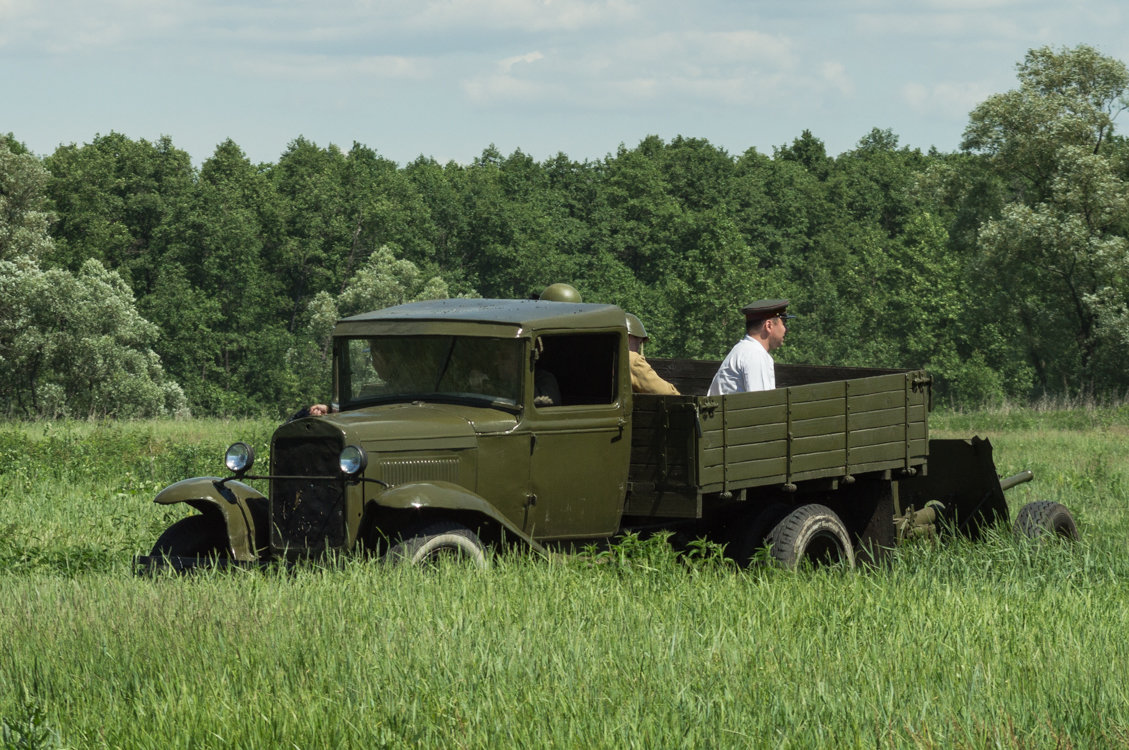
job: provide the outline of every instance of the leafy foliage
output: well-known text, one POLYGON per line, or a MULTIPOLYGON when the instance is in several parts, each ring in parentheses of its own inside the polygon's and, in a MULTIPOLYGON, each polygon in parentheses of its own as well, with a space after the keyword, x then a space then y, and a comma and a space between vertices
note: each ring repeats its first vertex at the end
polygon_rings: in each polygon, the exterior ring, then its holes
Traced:
POLYGON ((15 717, 11 719, 5 718, 0 721, 0 746, 5 750, 44 750, 60 746, 58 734, 51 726, 40 703, 32 698, 25 696, 15 717))
MULTIPOLYGON (((990 97, 971 113, 961 153, 945 154, 902 147, 891 130, 873 129, 848 152, 833 157, 810 130, 768 155, 752 149, 735 156, 699 138, 650 136, 595 161, 576 162, 562 153, 540 163, 519 150, 505 156, 491 145, 468 165, 420 158, 401 168, 362 143, 345 150, 296 138, 275 164, 253 165, 230 139, 198 168, 165 137, 152 144, 111 132, 84 145, 62 147, 39 163, 9 136, 0 155, 0 260, 81 274, 92 259, 120 276, 157 334, 131 333, 125 338, 151 348, 195 411, 213 414, 283 414, 328 394, 327 333, 336 317, 406 300, 446 296, 528 297, 554 281, 572 282, 588 301, 616 303, 646 320, 650 355, 719 359, 743 332, 739 308, 754 298, 788 297, 798 317, 777 357, 787 362, 929 368, 943 400, 968 405, 1048 394, 1123 393, 1129 386, 1129 241, 1129 149, 1114 127, 1125 106, 1129 72, 1123 63, 1084 47, 1031 50, 1018 67, 1018 88, 990 97)), ((75 387, 58 393, 70 413, 81 413, 75 387)), ((10 331, 26 325, 31 310, 8 313, 10 331)))
POLYGON ((1019 89, 991 97, 972 112, 965 136, 965 147, 989 155, 993 168, 1009 187, 1011 198, 999 215, 984 221, 980 238, 985 264, 1007 275, 1011 283, 984 288, 995 311, 1019 323, 1014 337, 1017 348, 1024 349, 1037 377, 1036 385, 1046 390, 1061 382, 1068 392, 1124 389, 1127 303, 1126 272, 1129 268, 1129 185, 1120 172, 1122 156, 1113 146, 1114 119, 1129 107, 1129 68, 1085 45, 1059 52, 1046 47, 1030 51, 1019 69, 1019 89))
POLYGON ((48 231, 52 216, 48 210, 45 191, 51 176, 37 160, 10 136, 0 135, 0 261, 11 260, 21 256, 35 261, 47 254, 52 246, 48 231))
POLYGON ((0 263, 0 295, 5 303, 0 309, 0 389, 8 416, 134 417, 185 413, 187 404, 180 387, 166 377, 159 357, 152 348, 159 330, 138 313, 132 291, 117 272, 106 269, 98 259, 88 258, 76 274, 62 268, 41 269, 37 259, 50 253, 54 246, 46 231, 46 215, 39 209, 44 199, 33 191, 46 184, 46 169, 0 142, 0 165, 6 165, 0 174, 0 196, 13 196, 0 210, 0 237, 8 237, 0 263))

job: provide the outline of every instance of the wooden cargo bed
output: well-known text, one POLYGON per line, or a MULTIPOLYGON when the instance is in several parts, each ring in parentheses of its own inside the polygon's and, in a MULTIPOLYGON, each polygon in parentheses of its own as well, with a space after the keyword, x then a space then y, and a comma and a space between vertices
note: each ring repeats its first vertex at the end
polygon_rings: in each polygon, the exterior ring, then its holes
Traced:
POLYGON ((795 488, 802 483, 818 479, 829 485, 864 474, 917 467, 926 462, 928 447, 927 415, 930 405, 931 382, 925 371, 776 365, 777 390, 715 397, 704 395, 719 363, 693 360, 651 360, 654 368, 687 395, 672 397, 638 395, 634 397, 631 473, 632 486, 625 514, 690 518, 701 516, 703 494, 736 492, 756 487, 795 488))

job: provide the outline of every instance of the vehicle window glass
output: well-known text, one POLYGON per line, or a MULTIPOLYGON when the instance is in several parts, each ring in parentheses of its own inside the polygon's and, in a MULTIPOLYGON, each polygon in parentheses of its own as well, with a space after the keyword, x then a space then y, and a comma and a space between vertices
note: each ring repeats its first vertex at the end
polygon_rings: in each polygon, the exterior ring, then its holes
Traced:
POLYGON ((603 405, 615 402, 617 397, 617 364, 619 345, 619 334, 609 333, 549 334, 538 337, 535 376, 539 391, 554 387, 560 393, 550 399, 541 398, 541 392, 535 400, 535 406, 603 405))
POLYGON ((426 398, 451 399, 463 398, 480 399, 512 405, 520 403, 522 342, 514 339, 447 336, 384 336, 348 339, 339 355, 345 358, 347 377, 342 384, 347 402, 374 400, 412 400, 426 398))

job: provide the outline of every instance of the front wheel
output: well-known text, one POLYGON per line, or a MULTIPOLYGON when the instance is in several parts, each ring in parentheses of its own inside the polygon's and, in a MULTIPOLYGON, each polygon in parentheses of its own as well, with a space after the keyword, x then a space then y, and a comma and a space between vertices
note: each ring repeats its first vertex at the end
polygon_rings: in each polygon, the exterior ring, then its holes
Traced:
POLYGON ((468 561, 476 567, 483 568, 487 565, 486 553, 484 546, 476 533, 462 524, 451 521, 441 521, 426 525, 413 533, 402 537, 390 547, 385 557, 387 561, 423 566, 435 565, 449 559, 468 561))
POLYGON ((784 568, 794 569, 805 560, 818 565, 827 565, 841 563, 853 568, 855 564, 853 548, 848 530, 835 512, 825 506, 817 504, 808 504, 794 510, 776 525, 769 533, 766 540, 770 547, 770 556, 784 568))
POLYGON ((226 529, 221 519, 207 515, 193 515, 180 520, 173 524, 160 535, 151 552, 151 557, 186 558, 215 558, 228 556, 228 539, 226 529))
POLYGON ((1075 521, 1070 511, 1062 504, 1051 501, 1036 501, 1027 504, 1020 509, 1014 525, 1014 532, 1018 537, 1031 539, 1047 537, 1076 541, 1080 538, 1075 521))

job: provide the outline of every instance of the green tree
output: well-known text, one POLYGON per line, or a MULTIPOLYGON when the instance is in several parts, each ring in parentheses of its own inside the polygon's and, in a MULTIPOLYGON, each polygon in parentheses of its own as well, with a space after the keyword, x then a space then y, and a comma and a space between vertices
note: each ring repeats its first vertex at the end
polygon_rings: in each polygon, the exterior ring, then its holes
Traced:
POLYGON ((76 275, 64 269, 40 270, 31 265, 0 267, 5 286, 5 297, 14 300, 25 312, 14 329, 14 345, 1 358, 21 370, 26 378, 15 402, 23 407, 20 413, 26 416, 135 418, 187 413, 187 402, 181 388, 166 376, 158 355, 151 348, 157 336, 157 328, 138 314, 130 288, 118 274, 103 267, 99 260, 89 259, 76 275))
POLYGON ((465 170, 453 161, 442 167, 433 159, 421 157, 406 165, 402 173, 419 197, 427 218, 427 233, 432 252, 431 261, 439 268, 454 272, 461 276, 465 275, 469 266, 462 238, 467 234, 467 217, 460 197, 461 185, 465 180, 465 170))
POLYGON ((96 259, 123 275, 140 298, 150 292, 165 253, 170 215, 194 194, 196 175, 187 153, 175 148, 167 136, 152 144, 144 140, 134 141, 121 134, 112 133, 95 137, 89 144, 62 146, 44 161, 53 176, 48 191, 60 219, 54 228, 55 247, 50 262, 77 271, 87 259, 96 259))
POLYGON ((6 416, 140 417, 184 412, 186 404, 181 388, 165 374, 158 356, 152 349, 158 330, 138 313, 131 290, 121 276, 92 258, 84 262, 76 275, 63 268, 42 270, 36 259, 50 255, 54 245, 47 233, 49 216, 44 210, 47 169, 21 149, 13 150, 6 139, 0 139, 0 300, 0 399, 6 416))
POLYGON ((302 334, 287 356, 292 371, 308 393, 325 393, 329 388, 331 334, 336 320, 348 316, 414 301, 449 298, 449 287, 440 276, 428 276, 409 260, 396 257, 391 248, 383 246, 373 252, 347 282, 344 291, 335 296, 323 291, 314 296, 307 309, 302 334))
POLYGON ((287 300, 286 316, 288 327, 294 331, 305 306, 318 292, 325 291, 335 294, 340 291, 345 279, 344 269, 356 259, 362 239, 363 227, 350 217, 346 209, 348 198, 345 179, 346 157, 336 145, 323 149, 301 137, 290 143, 277 165, 269 170, 270 180, 280 200, 281 234, 272 264, 275 275, 282 283, 283 299, 287 300))
POLYGON ((24 257, 37 260, 48 256, 53 248, 48 232, 53 216, 48 207, 45 195, 50 175, 43 165, 10 135, 0 135, 0 261, 24 257))
POLYGON ((682 249, 663 279, 654 287, 663 302, 655 305, 656 309, 667 313, 654 326, 664 346, 669 346, 681 356, 699 359, 720 358, 744 333, 744 321, 739 309, 752 300, 762 297, 784 296, 789 285, 778 270, 763 263, 746 243, 736 225, 723 209, 692 212, 676 224, 678 246, 682 249))
POLYGON ((288 340, 260 351, 266 340, 280 336, 277 329, 285 329, 286 299, 278 292, 285 281, 267 260, 279 236, 277 200, 272 185, 263 170, 251 164, 237 145, 229 140, 219 145, 214 155, 203 164, 192 200, 180 205, 171 220, 168 247, 155 274, 154 291, 143 300, 144 310, 162 329, 161 349, 189 396, 194 409, 212 414, 247 413, 265 409, 273 411, 281 400, 295 397, 282 387, 288 380, 283 360, 271 354, 287 347, 288 340))
POLYGON ((1129 67, 1084 45, 1056 51, 1047 47, 1031 50, 1018 68, 1019 89, 991 97, 972 112, 963 145, 967 150, 986 154, 1009 188, 1012 197, 999 216, 982 224, 981 241, 985 260, 983 277, 997 282, 992 297, 998 310, 1016 323, 1020 344, 1043 390, 1089 391, 1126 384, 1124 346, 1109 347, 1117 338, 1129 292, 1124 282, 1127 262, 1125 237, 1128 184, 1119 176, 1111 148, 1115 117, 1129 107, 1129 67))
POLYGON ((604 246, 639 279, 650 286, 658 285, 671 265, 671 256, 677 252, 674 248, 674 226, 683 213, 683 208, 674 196, 664 173, 662 159, 663 141, 656 136, 648 136, 634 149, 628 150, 622 145, 615 156, 607 158, 602 166, 602 190, 601 203, 606 207, 597 241, 604 246))
POLYGON ((527 295, 532 288, 566 277, 574 277, 577 271, 565 239, 573 225, 564 206, 550 199, 551 192, 546 172, 530 157, 519 150, 505 158, 492 145, 460 174, 453 174, 463 216, 457 251, 468 285, 488 296, 519 297, 527 295))

